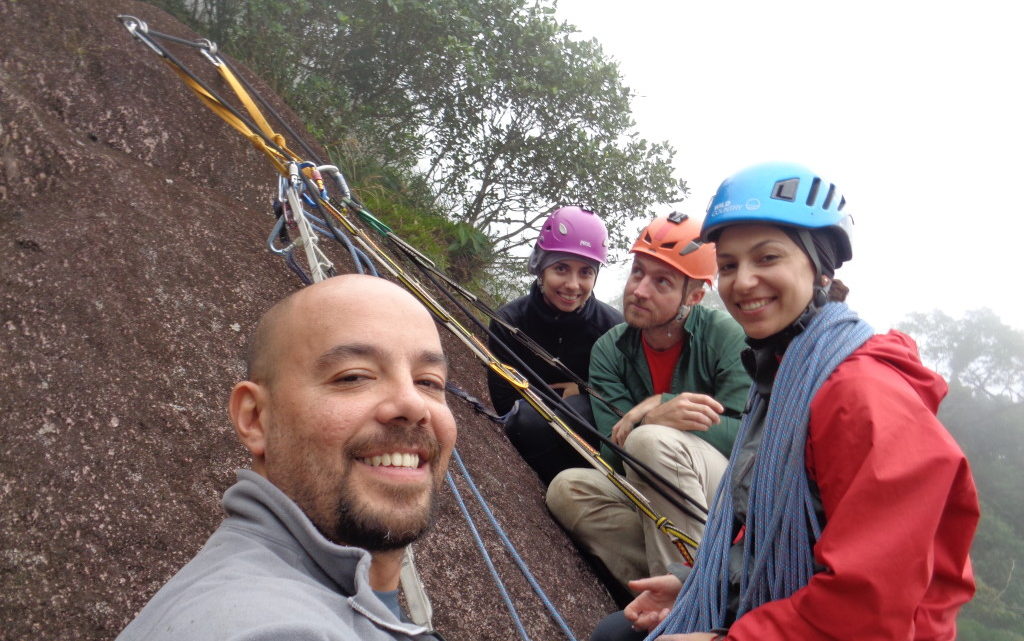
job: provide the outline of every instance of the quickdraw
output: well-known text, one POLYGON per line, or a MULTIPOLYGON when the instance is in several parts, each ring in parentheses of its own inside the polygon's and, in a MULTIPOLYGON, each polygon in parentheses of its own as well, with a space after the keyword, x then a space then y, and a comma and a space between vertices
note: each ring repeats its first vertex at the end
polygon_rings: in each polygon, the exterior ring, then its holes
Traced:
POLYGON ((606 405, 611 411, 621 417, 623 413, 616 407, 606 400, 583 379, 529 336, 500 316, 496 311, 477 296, 463 287, 437 268, 435 263, 397 236, 393 236, 388 239, 416 265, 441 280, 448 289, 457 293, 469 302, 479 311, 503 328, 521 344, 541 359, 547 364, 566 376, 568 381, 575 383, 579 389, 606 405))
MULTIPOLYGON (((545 400, 516 369, 498 360, 480 340, 434 299, 424 287, 349 219, 348 212, 354 213, 368 226, 399 249, 416 264, 436 275, 489 316, 499 321, 516 336, 524 335, 500 319, 476 297, 446 276, 428 259, 394 234, 388 226, 370 213, 353 195, 342 174, 336 167, 304 161, 288 148, 282 135, 274 131, 252 98, 244 83, 225 60, 218 55, 216 44, 204 39, 191 41, 150 30, 146 23, 133 16, 119 15, 119 19, 129 32, 164 60, 205 105, 243 135, 268 158, 279 174, 279 218, 268 240, 270 251, 283 255, 304 282, 315 282, 333 274, 333 266, 318 246, 315 223, 323 223, 328 233, 351 248, 357 265, 375 262, 406 287, 433 315, 438 323, 444 326, 490 369, 511 385, 580 455, 618 487, 634 506, 672 540, 687 563, 692 565, 697 542, 680 531, 667 518, 658 515, 647 498, 607 463, 593 447, 552 411, 545 400), (225 101, 160 44, 155 39, 174 42, 198 49, 235 93, 248 115, 243 114, 225 101), (284 238, 287 225, 294 225, 299 237, 283 248, 277 247, 274 238, 284 238), (335 187, 340 193, 337 206, 331 201, 323 179, 324 173, 333 178, 335 187), (293 255, 297 249, 303 250, 310 275, 304 275, 293 255), (320 218, 306 213, 306 205, 321 212, 320 218)), ((642 468, 664 488, 672 490, 706 514, 705 508, 644 466, 602 436, 605 441, 643 476, 642 468)), ((669 501, 703 523, 704 518, 666 495, 669 501)), ((568 411, 580 424, 587 425, 583 418, 568 411)), ((558 397, 549 388, 549 396, 558 397)))

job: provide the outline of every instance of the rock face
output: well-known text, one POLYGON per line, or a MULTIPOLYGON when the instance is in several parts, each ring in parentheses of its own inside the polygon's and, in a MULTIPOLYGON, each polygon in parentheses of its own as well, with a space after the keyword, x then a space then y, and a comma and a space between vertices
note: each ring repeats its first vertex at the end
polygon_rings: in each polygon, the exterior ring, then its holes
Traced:
MULTIPOLYGON (((146 601, 198 549, 222 518, 219 497, 248 458, 234 437, 224 409, 230 386, 242 376, 241 349, 260 312, 300 284, 279 258, 265 250, 277 174, 263 156, 206 109, 158 58, 130 37, 114 16, 134 14, 161 32, 197 38, 165 13, 145 4, 123 0, 49 0, 0 4, 0 380, 0 639, 109 639, 116 635, 146 601)), ((501 523, 578 637, 585 638, 599 618, 615 606, 544 508, 542 487, 495 426, 455 398, 450 399, 460 425, 459 450, 501 523)), ((438 525, 417 547, 417 561, 434 603, 436 628, 450 641, 512 638, 516 633, 449 491, 444 490, 438 525)), ((488 547, 534 640, 562 637, 475 508, 488 547)), ((462 345, 445 334, 455 385, 486 399, 483 369, 462 345)), ((352 267, 338 245, 330 254, 342 272, 352 267)), ((259 91, 295 120, 265 86, 253 79, 259 91)))

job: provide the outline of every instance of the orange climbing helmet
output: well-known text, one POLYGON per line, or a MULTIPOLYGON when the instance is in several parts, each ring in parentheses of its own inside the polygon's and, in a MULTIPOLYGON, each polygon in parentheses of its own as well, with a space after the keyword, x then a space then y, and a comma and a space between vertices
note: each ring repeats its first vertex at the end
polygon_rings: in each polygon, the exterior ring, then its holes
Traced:
POLYGON ((710 285, 718 271, 714 243, 705 243, 700 240, 701 223, 685 214, 674 212, 668 216, 658 217, 643 230, 630 251, 634 253, 652 256, 689 277, 698 280, 702 280, 710 285))

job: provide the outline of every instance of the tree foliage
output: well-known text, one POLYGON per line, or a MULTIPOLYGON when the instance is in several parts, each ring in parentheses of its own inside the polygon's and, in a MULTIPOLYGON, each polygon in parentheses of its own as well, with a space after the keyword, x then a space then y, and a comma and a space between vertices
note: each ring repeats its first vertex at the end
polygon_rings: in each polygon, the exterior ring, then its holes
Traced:
MULTIPOLYGON (((631 91, 623 84, 616 63, 606 57, 597 42, 578 39, 572 26, 555 20, 552 0, 162 0, 161 4, 185 18, 230 53, 248 62, 299 112, 324 143, 338 153, 360 155, 386 166, 419 171, 430 185, 432 205, 454 221, 487 235, 497 250, 495 256, 508 256, 508 250, 531 242, 542 218, 559 204, 581 204, 606 217, 614 246, 625 246, 627 221, 647 217, 653 204, 683 199, 686 184, 672 176, 673 149, 667 143, 651 143, 636 135, 630 113, 631 91)), ((467 243, 480 239, 466 234, 467 243)))
POLYGON ((1024 334, 1002 323, 996 314, 987 308, 967 312, 962 320, 957 320, 940 311, 934 311, 930 314, 913 313, 900 327, 917 337, 921 343, 921 351, 924 358, 953 383, 993 398, 1002 397, 1014 402, 1024 401, 1024 334))

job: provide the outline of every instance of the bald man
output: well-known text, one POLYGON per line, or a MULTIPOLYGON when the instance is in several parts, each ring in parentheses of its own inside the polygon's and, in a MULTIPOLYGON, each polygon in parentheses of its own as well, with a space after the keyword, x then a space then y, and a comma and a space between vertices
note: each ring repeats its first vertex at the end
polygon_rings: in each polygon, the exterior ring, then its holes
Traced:
POLYGON ((434 323, 426 309, 406 291, 383 279, 359 275, 338 276, 302 289, 279 302, 262 317, 249 344, 247 379, 233 386, 228 409, 237 437, 252 455, 252 470, 238 470, 238 480, 222 498, 227 517, 197 556, 172 578, 117 638, 121 640, 303 640, 358 641, 434 638, 424 628, 403 621, 396 597, 404 548, 428 530, 435 496, 445 474, 457 432, 445 395, 447 364, 434 323))

